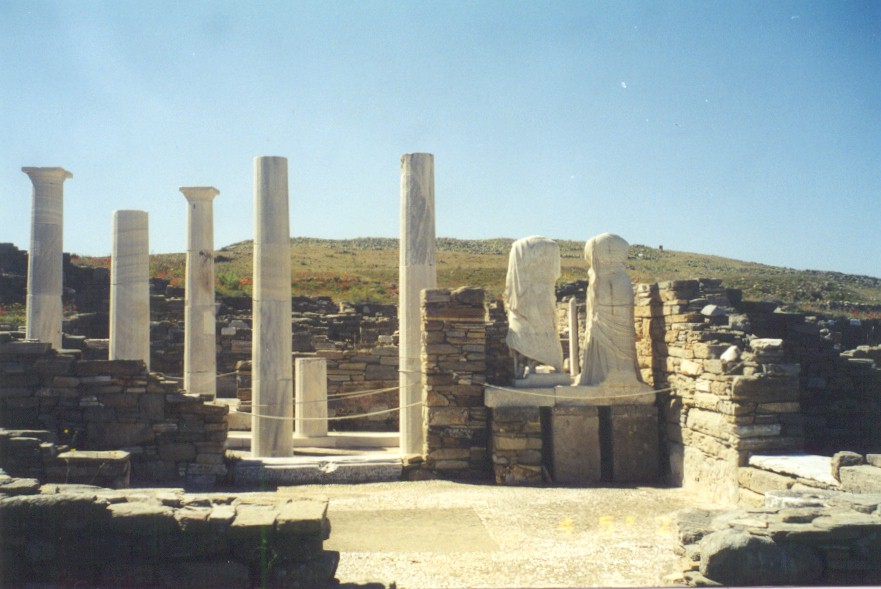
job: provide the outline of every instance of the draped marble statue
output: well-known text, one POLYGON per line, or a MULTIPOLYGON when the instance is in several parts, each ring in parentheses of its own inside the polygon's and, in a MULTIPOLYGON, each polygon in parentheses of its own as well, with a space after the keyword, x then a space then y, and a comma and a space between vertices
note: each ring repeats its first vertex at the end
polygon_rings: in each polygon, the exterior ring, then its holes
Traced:
POLYGON ((605 233, 586 241, 584 256, 588 266, 589 285, 587 291, 587 317, 582 356, 582 371, 575 382, 576 386, 599 386, 616 389, 622 394, 643 392, 651 389, 640 380, 635 343, 633 289, 625 267, 629 245, 622 237, 609 233, 605 233))
POLYGON ((506 341, 515 358, 515 377, 519 379, 535 373, 538 365, 550 366, 555 372, 561 372, 563 367, 563 353, 557 327, 555 284, 561 273, 559 246, 552 240, 539 236, 532 236, 517 240, 512 244, 506 281, 505 298, 509 327, 506 341))

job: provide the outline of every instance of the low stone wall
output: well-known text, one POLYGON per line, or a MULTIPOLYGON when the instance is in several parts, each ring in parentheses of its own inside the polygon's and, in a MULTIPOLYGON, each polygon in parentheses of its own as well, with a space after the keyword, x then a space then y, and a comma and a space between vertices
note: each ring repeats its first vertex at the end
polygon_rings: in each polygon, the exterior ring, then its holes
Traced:
POLYGON ((323 550, 323 543, 330 535, 326 501, 298 500, 270 493, 186 494, 177 489, 116 491, 79 485, 40 485, 34 480, 14 479, 0 473, 0 585, 14 587, 33 583, 63 586, 150 587, 163 588, 200 587, 248 588, 255 587, 330 587, 340 554, 323 550))
POLYGON ((484 386, 486 382, 486 315, 483 289, 461 288, 456 290, 432 289, 423 291, 421 300, 423 333, 422 364, 425 405, 423 411, 424 429, 426 436, 423 453, 425 460, 423 467, 437 475, 458 478, 488 478, 491 469, 488 454, 488 437, 487 409, 484 405, 484 386))
POLYGON ((860 495, 830 491, 781 491, 769 493, 763 507, 731 511, 691 509, 678 513, 677 520, 685 581, 691 585, 702 586, 718 584, 733 586, 844 585, 878 585, 881 581, 881 495, 860 495))
POLYGON ((130 453, 133 479, 145 481, 171 481, 183 478, 191 484, 212 484, 227 474, 224 457, 227 434, 227 406, 212 403, 197 396, 182 393, 177 382, 164 379, 161 375, 146 372, 143 361, 81 361, 71 354, 59 354, 44 343, 2 340, 0 344, 0 428, 50 431, 57 445, 80 450, 123 450, 130 453))

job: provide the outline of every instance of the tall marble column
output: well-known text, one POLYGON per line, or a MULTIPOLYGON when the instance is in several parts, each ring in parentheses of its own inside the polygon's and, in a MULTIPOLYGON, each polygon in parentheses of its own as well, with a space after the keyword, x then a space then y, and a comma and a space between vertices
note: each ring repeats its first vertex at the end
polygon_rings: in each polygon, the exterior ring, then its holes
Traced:
POLYGON ((215 187, 180 187, 187 201, 187 235, 185 295, 184 389, 191 393, 216 396, 216 329, 214 275, 213 200, 219 192, 215 187))
POLYGON ((54 349, 61 349, 63 312, 62 299, 63 249, 63 180, 74 177, 71 173, 59 167, 23 167, 22 171, 28 175, 33 184, 32 199, 31 234, 28 264, 26 310, 26 338, 50 343, 54 349))
POLYGON ((148 215, 146 211, 132 210, 118 210, 113 212, 109 334, 109 360, 143 360, 149 370, 150 362, 150 315, 148 215))
POLYGON ((400 446, 402 454, 422 454, 424 441, 422 413, 424 400, 421 379, 421 337, 420 292, 424 289, 436 288, 434 181, 434 165, 433 154, 404 154, 401 158, 401 226, 399 276, 399 334, 400 374, 399 379, 400 395, 400 446))
POLYGON ((297 438, 309 438, 326 437, 328 433, 327 376, 327 358, 297 358, 296 362, 295 381, 296 401, 295 434, 297 438))
POLYGON ((569 338, 569 361, 570 375, 574 377, 580 373, 580 369, 579 362, 580 358, 579 353, 579 326, 576 296, 572 296, 569 301, 568 312, 569 338))
POLYGON ((252 378, 252 455, 256 457, 291 456, 293 451, 293 402, 290 246, 287 159, 283 157, 256 157, 254 163, 254 204, 255 214, 253 309, 252 378))

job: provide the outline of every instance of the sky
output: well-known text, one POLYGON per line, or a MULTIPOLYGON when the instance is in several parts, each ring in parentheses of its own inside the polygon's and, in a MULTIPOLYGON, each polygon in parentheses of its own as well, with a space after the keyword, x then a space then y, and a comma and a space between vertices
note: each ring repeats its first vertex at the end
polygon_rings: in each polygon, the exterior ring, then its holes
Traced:
POLYGON ((32 187, 23 166, 61 166, 74 174, 64 185, 64 250, 83 255, 110 255, 112 211, 132 208, 149 211, 151 253, 185 251, 186 203, 179 186, 215 185, 215 248, 253 238, 253 161, 256 156, 285 156, 288 160, 291 235, 323 238, 398 237, 401 153, 434 153, 437 236, 473 239, 535 235, 580 241, 610 230, 635 243, 783 266, 881 276, 881 1, 673 1, 665 2, 400 0, 338 1, 10 1, 0 2, 0 240, 29 248, 32 187))

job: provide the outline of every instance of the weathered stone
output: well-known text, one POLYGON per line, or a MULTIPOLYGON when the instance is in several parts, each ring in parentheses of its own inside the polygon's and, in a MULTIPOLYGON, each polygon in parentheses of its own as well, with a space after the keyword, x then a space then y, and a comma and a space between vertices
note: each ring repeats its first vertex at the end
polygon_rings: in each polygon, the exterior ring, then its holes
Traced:
POLYGON ((845 466, 840 469, 839 474, 843 490, 855 493, 881 493, 881 468, 865 464, 856 466, 845 466))
POLYGON ((109 523, 110 529, 115 532, 138 536, 150 536, 169 535, 177 529, 177 525, 172 508, 161 505, 144 502, 127 502, 112 504, 108 508, 112 516, 109 523))
POLYGON ((777 544, 768 538, 752 535, 746 532, 730 529, 712 533, 700 541, 701 560, 700 572, 707 577, 725 585, 804 585, 817 581, 823 573, 823 563, 811 547, 797 544, 777 544))
POLYGON ((849 451, 842 451, 834 454, 831 461, 831 471, 832 475, 837 481, 841 482, 840 471, 841 467, 848 467, 861 465, 865 463, 864 455, 849 451))

